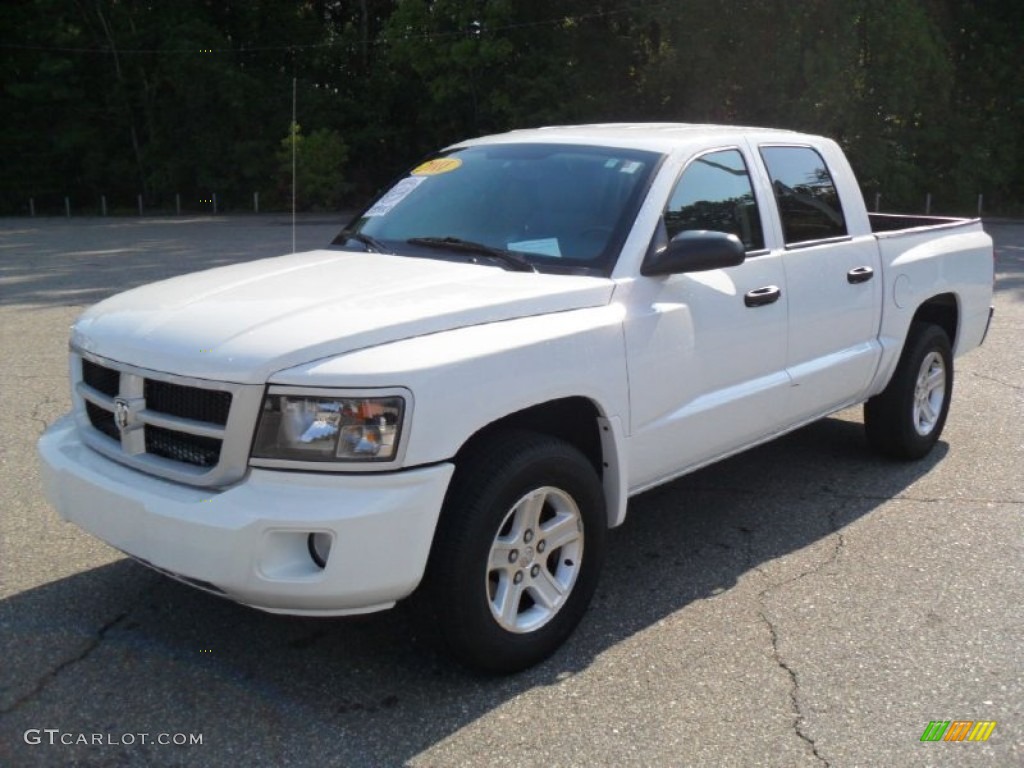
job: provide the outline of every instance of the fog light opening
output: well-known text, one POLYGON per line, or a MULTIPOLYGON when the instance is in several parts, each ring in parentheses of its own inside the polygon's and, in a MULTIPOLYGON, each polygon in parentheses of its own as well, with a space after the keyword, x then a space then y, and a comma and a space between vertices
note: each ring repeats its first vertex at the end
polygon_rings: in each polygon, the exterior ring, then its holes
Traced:
POLYGON ((314 563, 321 569, 325 568, 327 561, 329 557, 332 544, 332 537, 329 533, 319 532, 311 532, 308 536, 307 541, 307 545, 310 556, 314 563))

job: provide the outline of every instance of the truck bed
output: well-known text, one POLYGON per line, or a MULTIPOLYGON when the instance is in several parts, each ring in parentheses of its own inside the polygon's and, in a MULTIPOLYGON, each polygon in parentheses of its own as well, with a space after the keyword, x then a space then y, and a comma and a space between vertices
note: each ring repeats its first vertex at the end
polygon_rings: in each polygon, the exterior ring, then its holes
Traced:
POLYGON ((868 213, 872 231, 876 234, 928 227, 955 225, 976 221, 978 219, 953 217, 946 217, 905 214, 868 213))

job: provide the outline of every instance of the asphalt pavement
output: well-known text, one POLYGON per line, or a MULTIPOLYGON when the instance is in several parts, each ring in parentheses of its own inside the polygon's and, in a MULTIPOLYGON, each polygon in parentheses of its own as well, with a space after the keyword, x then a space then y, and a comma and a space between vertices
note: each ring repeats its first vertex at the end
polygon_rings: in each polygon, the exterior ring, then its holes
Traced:
MULTIPOLYGON (((516 676, 494 678, 468 674, 434 651, 408 609, 343 620, 273 616, 233 604, 158 576, 59 519, 43 498, 34 446, 40 431, 68 409, 67 328, 83 307, 121 290, 182 272, 289 252, 292 234, 287 216, 0 221, 0 766, 796 766, 1007 766, 1024 764, 1024 224, 988 225, 997 243, 997 312, 986 345, 957 361, 954 401, 943 439, 926 461, 904 464, 878 459, 866 450, 859 409, 852 409, 632 500, 626 525, 610 533, 608 562, 594 604, 570 642, 545 664, 516 676), (934 720, 996 721, 987 742, 921 742, 925 728, 934 720)), ((299 250, 329 242, 343 218, 301 218, 296 234, 299 250)))

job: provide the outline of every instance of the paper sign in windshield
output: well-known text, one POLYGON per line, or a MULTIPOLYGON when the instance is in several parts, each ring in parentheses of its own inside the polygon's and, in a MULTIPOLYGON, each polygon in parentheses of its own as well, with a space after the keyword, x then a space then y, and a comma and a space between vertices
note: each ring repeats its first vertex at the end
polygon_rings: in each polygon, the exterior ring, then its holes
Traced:
POLYGON ((508 250, 558 257, 562 256, 557 238, 547 238, 541 239, 512 242, 507 243, 508 250))
POLYGON ((460 158, 438 158, 426 162, 418 166, 412 171, 412 175, 417 176, 427 176, 443 174, 457 169, 463 164, 460 158))
POLYGON ((367 217, 374 217, 386 215, 390 211, 424 181, 426 177, 408 177, 399 182, 370 208, 363 216, 367 217))

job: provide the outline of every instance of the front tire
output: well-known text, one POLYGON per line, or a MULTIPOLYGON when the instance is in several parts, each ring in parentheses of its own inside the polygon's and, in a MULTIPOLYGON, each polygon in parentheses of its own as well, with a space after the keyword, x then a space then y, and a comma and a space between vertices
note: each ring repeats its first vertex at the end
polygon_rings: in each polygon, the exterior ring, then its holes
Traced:
POLYGON ((498 434, 459 463, 442 512, 425 580, 426 597, 448 651, 460 662, 480 670, 503 673, 516 672, 540 662, 556 650, 579 623, 595 591, 605 552, 606 517, 601 483, 592 464, 575 447, 559 439, 535 433, 515 431, 498 434))
POLYGON ((929 453, 941 435, 947 416, 953 388, 953 358, 950 341, 944 330, 935 324, 914 321, 911 325, 900 360, 890 382, 884 391, 867 402, 864 407, 864 418, 868 442, 875 451, 897 459, 910 460, 922 458, 929 453))

